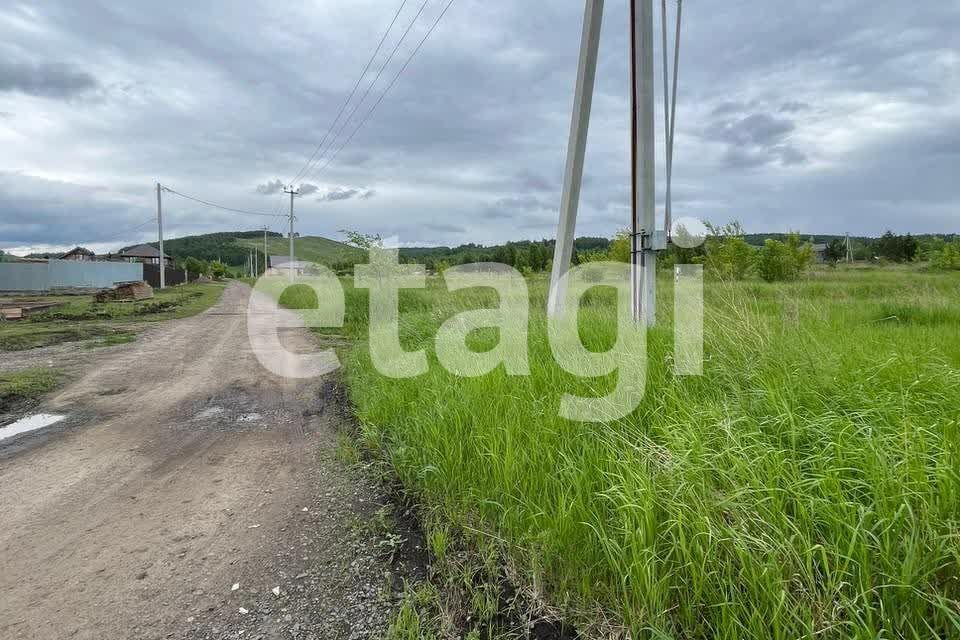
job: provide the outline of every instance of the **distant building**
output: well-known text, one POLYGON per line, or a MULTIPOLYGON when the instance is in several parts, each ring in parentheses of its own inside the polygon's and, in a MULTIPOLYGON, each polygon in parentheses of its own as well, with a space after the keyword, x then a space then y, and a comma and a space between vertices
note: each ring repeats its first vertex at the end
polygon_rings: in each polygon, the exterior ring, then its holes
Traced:
POLYGON ((302 275, 310 273, 314 270, 314 266, 312 262, 293 259, 292 264, 288 255, 271 255, 269 258, 269 265, 274 273, 287 274, 291 268, 295 273, 295 275, 302 275))
POLYGON ((58 258, 62 260, 83 261, 91 261, 96 258, 96 254, 92 251, 84 247, 78 246, 63 255, 58 258))
POLYGON ((826 256, 828 245, 821 243, 812 244, 813 253, 815 262, 819 264, 825 263, 827 260, 826 256))
MULTIPOLYGON (((111 258, 129 262, 137 262, 145 264, 154 264, 159 265, 160 257, 160 253, 157 248, 147 244, 143 244, 129 248, 111 256, 111 258)), ((165 266, 172 266, 174 260, 168 255, 164 254, 165 266)))

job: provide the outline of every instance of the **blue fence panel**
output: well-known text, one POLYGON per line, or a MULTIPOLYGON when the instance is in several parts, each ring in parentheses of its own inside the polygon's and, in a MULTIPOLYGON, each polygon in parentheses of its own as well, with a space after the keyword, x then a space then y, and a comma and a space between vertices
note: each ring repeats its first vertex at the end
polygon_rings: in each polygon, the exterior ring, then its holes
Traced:
POLYGON ((0 291, 43 291, 47 289, 48 275, 48 265, 41 263, 0 263, 0 291))
POLYGON ((31 291, 42 292, 57 289, 82 288, 87 289, 112 287, 116 282, 138 281, 143 280, 143 265, 139 263, 51 260, 46 263, 0 263, 0 291, 16 292, 21 291, 31 291))
POLYGON ((65 288, 100 288, 109 287, 118 282, 138 281, 143 280, 143 265, 139 263, 84 261, 72 261, 52 260, 48 262, 49 268, 50 289, 65 288))

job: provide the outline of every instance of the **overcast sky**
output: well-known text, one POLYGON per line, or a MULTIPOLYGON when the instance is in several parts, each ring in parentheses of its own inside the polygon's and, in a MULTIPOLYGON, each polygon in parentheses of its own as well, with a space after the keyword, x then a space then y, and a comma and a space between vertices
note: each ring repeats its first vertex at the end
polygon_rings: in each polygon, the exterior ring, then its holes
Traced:
MULTIPOLYGON (((157 2, 66 0, 23 3, 6 1, 0 8, 0 249, 20 251, 83 244, 99 251, 155 237, 155 183, 233 207, 272 212, 283 204, 279 187, 297 173, 320 142, 400 4, 399 0, 318 0, 297 3, 172 0, 157 2)), ((802 2, 747 0, 686 0, 675 156, 675 213, 722 222, 739 219, 749 231, 797 230, 808 233, 960 232, 960 1, 865 0, 802 2)), ((398 236, 402 243, 452 244, 554 236, 583 15, 583 1, 457 0, 370 119, 327 167, 304 178, 304 193, 297 202, 299 232, 334 237, 344 228, 398 236)), ((578 235, 610 235, 629 224, 629 160, 628 25, 626 0, 607 0, 578 235)), ((163 213, 167 236, 256 228, 270 219, 216 211, 167 194, 163 213)), ((333 148, 353 130, 447 2, 429 0, 410 33, 333 148)), ((408 1, 354 100, 359 98, 422 5, 422 0, 408 1)))

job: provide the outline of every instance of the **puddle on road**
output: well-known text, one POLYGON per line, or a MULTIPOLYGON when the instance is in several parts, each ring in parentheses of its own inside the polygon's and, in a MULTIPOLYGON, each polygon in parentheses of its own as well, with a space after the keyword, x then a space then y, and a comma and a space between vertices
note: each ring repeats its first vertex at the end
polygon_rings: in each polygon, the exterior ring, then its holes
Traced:
POLYGON ((24 433, 40 429, 61 421, 67 416, 56 414, 46 414, 41 413, 27 416, 9 425, 0 428, 0 441, 24 433))

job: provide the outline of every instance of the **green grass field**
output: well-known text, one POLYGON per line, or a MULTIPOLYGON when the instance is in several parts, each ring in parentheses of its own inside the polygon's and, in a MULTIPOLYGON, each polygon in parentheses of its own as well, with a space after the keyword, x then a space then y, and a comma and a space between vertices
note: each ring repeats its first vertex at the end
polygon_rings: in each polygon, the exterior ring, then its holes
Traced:
MULTIPOLYGON (((479 378, 457 378, 439 367, 431 349, 438 325, 457 311, 496 303, 489 289, 449 293, 439 278, 428 278, 428 289, 401 292, 401 333, 406 349, 424 347, 431 352, 430 372, 408 380, 385 379, 373 369, 366 344, 367 295, 347 285, 347 332, 357 343, 345 356, 347 378, 366 446, 384 457, 432 515, 429 519, 496 542, 519 570, 519 581, 542 590, 583 631, 605 618, 638 638, 960 638, 960 275, 892 269, 818 270, 796 283, 769 284, 756 281, 706 284, 705 376, 679 378, 671 372, 672 281, 661 277, 660 326, 650 332, 647 394, 638 409, 628 418, 605 424, 574 423, 556 416, 562 392, 603 394, 613 385, 613 376, 586 382, 570 377, 553 362, 545 336, 545 278, 531 279, 530 377, 508 377, 501 369, 479 378)), ((600 294, 581 310, 581 333, 593 349, 609 348, 615 331, 610 300, 600 294)), ((476 350, 491 346, 497 336, 480 332, 472 342, 476 350)))
MULTIPOLYGON (((363 251, 349 245, 326 238, 313 236, 305 236, 295 239, 295 254, 298 260, 308 261, 328 265, 343 262, 353 263, 358 261, 365 255, 363 251)), ((268 255, 278 255, 287 256, 289 252, 289 241, 285 238, 269 237, 267 244, 268 255)), ((264 245, 262 239, 236 238, 236 244, 256 249, 262 253, 264 245)))

